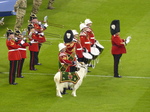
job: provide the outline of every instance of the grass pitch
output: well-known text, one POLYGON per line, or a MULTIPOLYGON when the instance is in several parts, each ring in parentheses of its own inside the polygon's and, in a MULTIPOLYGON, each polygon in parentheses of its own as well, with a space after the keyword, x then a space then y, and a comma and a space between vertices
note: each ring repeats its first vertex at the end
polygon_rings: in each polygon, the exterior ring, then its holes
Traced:
MULTIPOLYGON (((50 10, 46 9, 48 1, 44 0, 37 15, 40 21, 44 16, 48 15, 48 22, 57 24, 64 25, 64 28, 60 28, 52 26, 49 26, 45 33, 47 40, 52 43, 51 45, 43 44, 39 57, 42 64, 41 66, 37 66, 38 71, 29 71, 29 51, 28 53, 28 57, 25 61, 23 72, 24 78, 15 80, 19 84, 15 86, 8 84, 8 78, 9 62, 7 59, 7 53, 8 51, 5 44, 5 38, 2 38, 7 29, 8 28, 13 29, 15 22, 15 16, 5 17, 5 25, 0 27, 0 40, 1 42, 0 47, 1 51, 0 60, 0 108, 1 112, 72 112, 150 112, 150 78, 149 59, 150 55, 149 50, 150 33, 149 31, 150 21, 149 23, 150 15, 149 7, 150 3, 149 0, 142 0, 144 1, 136 0, 73 0, 56 0, 54 4, 55 10, 50 10), (75 29, 79 32, 79 24, 87 18, 89 18, 94 22, 92 27, 94 31, 96 39, 105 47, 104 51, 100 57, 100 62, 97 64, 95 69, 89 69, 93 72, 88 73, 81 86, 77 91, 77 97, 75 98, 70 95, 71 91, 66 91, 69 93, 61 98, 56 97, 55 86, 53 78, 58 69, 58 61, 57 57, 58 51, 57 43, 64 42, 62 38, 49 35, 47 32, 63 36, 65 31, 69 29, 75 29), (121 27, 121 37, 125 38, 130 35, 132 36, 131 42, 126 47, 128 52, 122 56, 119 71, 119 73, 124 77, 120 79, 113 78, 113 58, 110 53, 111 46, 109 26, 112 20, 119 19, 121 27)), ((25 17, 25 21, 22 28, 26 28, 32 6, 32 0, 28 1, 28 6, 27 13, 25 17)))

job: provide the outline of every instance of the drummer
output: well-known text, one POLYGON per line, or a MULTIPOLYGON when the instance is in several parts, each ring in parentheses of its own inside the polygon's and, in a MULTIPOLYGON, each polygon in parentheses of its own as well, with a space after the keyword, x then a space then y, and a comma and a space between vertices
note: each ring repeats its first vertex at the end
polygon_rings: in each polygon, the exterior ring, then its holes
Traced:
MULTIPOLYGON (((88 27, 83 23, 81 23, 80 26, 80 41, 82 48, 83 46, 84 52, 86 52, 89 56, 91 52, 91 43, 88 37, 88 35, 86 31, 87 31, 88 27)), ((91 61, 91 59, 89 59, 85 58, 84 61, 85 64, 89 64, 91 61)))
POLYGON ((87 30, 86 31, 88 35, 89 39, 91 43, 91 46, 95 45, 98 49, 99 49, 99 50, 101 54, 104 48, 95 38, 94 32, 93 31, 91 27, 93 22, 89 19, 85 19, 85 21, 84 22, 87 27, 87 30), (97 46, 97 44, 98 44, 98 45, 97 46))
POLYGON ((78 62, 82 62, 80 63, 84 62, 83 49, 82 45, 81 44, 79 39, 77 38, 79 38, 79 34, 76 30, 72 30, 74 37, 73 41, 77 42, 76 43, 75 50, 78 62))

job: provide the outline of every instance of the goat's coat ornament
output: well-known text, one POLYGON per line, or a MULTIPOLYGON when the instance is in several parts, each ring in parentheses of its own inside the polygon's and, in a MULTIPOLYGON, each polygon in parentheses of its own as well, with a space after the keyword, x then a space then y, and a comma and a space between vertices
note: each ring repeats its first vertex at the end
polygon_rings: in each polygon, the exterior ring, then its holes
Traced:
POLYGON ((60 83, 67 82, 73 82, 71 83, 76 84, 80 78, 76 72, 60 72, 60 83))

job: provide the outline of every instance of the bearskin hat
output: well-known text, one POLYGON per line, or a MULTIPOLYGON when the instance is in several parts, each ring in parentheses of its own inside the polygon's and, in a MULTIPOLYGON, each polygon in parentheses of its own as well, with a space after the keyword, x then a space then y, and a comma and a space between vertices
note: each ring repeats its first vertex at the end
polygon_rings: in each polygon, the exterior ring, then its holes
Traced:
POLYGON ((64 42, 67 43, 72 42, 72 41, 74 37, 72 30, 67 30, 64 35, 64 42))
POLYGON ((113 20, 110 25, 110 31, 112 35, 116 34, 116 33, 120 32, 120 24, 119 20, 113 20))

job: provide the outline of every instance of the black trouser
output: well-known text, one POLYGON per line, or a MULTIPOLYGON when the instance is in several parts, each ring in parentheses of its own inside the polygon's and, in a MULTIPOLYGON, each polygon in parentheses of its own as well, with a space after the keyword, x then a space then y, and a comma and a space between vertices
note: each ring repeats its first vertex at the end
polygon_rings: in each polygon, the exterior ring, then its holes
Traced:
POLYGON ((11 84, 15 83, 15 76, 17 64, 18 60, 13 60, 11 61, 10 62, 9 76, 9 84, 11 84))
POLYGON ((118 69, 119 62, 122 55, 123 54, 113 54, 114 60, 114 75, 115 77, 119 76, 118 69))
POLYGON ((35 69, 34 64, 35 66, 35 61, 36 61, 38 54, 37 56, 37 52, 33 51, 30 51, 30 70, 34 70, 35 69))
POLYGON ((21 75, 24 62, 24 58, 22 58, 22 59, 18 61, 17 76, 17 77, 21 77, 23 75, 21 75))
POLYGON ((35 63, 34 61, 35 65, 39 63, 39 56, 38 58, 39 54, 42 44, 40 42, 38 45, 39 51, 37 53, 37 57, 35 57, 35 63))

